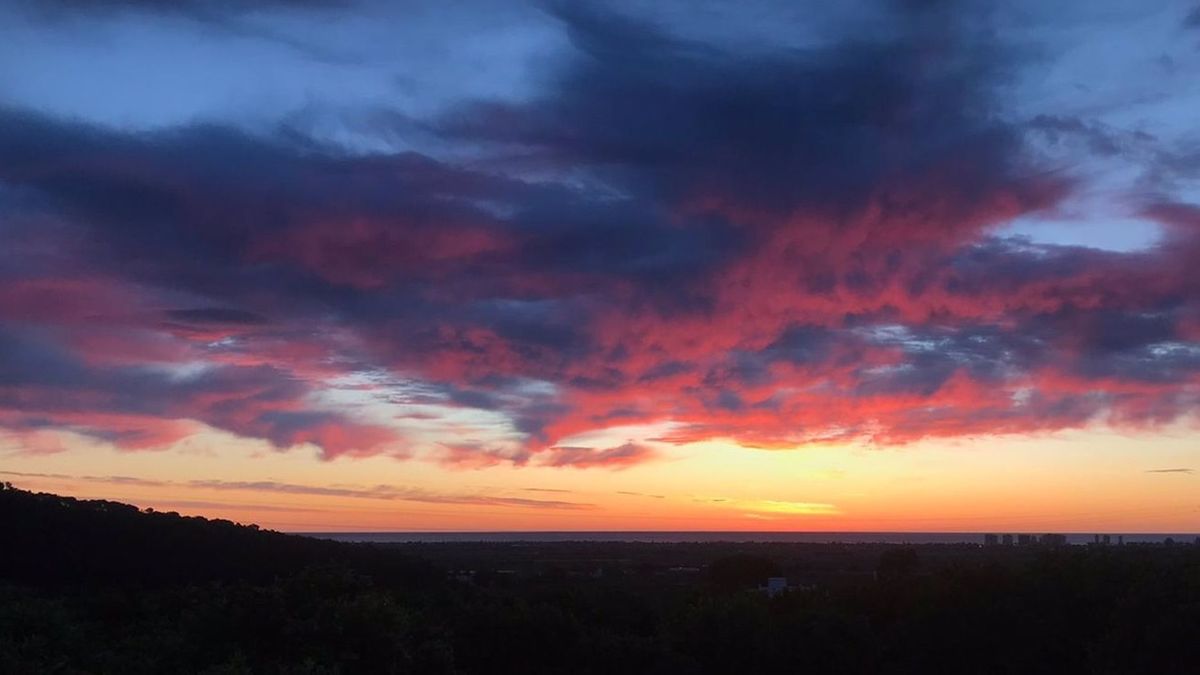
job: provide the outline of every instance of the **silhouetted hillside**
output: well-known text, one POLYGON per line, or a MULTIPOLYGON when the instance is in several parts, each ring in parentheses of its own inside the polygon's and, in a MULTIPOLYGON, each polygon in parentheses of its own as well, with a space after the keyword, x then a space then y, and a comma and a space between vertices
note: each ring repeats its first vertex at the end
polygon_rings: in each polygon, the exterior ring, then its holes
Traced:
POLYGON ((141 586, 219 581, 266 581, 318 565, 345 565, 395 583, 427 583, 442 577, 433 568, 394 550, 383 550, 369 545, 347 544, 264 530, 252 525, 139 509, 133 505, 103 500, 83 500, 46 493, 33 493, 0 483, 0 529, 4 538, 4 553, 0 558, 0 579, 31 585, 95 584, 110 585, 133 584, 141 586))
POLYGON ((232 523, 141 511, 128 505, 25 492, 6 486, 0 492, 0 524, 6 537, 0 555, 0 673, 228 674, 415 673, 467 675, 724 675, 730 673, 884 674, 962 673, 1008 675, 1087 673, 1118 675, 1198 672, 1200 642, 1200 545, 1020 547, 773 544, 471 543, 357 546, 268 532, 232 523), (784 575, 793 585, 769 595, 758 588, 765 576, 784 575))

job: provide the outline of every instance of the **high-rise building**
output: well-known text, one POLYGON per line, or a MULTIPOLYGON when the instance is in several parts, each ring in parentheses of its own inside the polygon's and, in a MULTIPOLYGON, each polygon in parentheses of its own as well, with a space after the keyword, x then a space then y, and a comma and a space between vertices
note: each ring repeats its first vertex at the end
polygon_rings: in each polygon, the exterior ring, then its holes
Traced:
POLYGON ((999 541, 998 535, 994 534, 984 534, 984 545, 990 547, 998 545, 999 541))
POLYGON ((1014 542, 1012 534, 1004 534, 1002 537, 1002 541, 1003 545, 1008 546, 1012 546, 1014 542))

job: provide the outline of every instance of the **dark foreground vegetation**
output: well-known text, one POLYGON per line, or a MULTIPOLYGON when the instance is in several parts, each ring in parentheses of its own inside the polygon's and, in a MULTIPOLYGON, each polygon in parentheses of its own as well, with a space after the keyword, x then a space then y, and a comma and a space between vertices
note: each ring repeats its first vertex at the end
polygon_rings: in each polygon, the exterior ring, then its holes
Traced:
POLYGON ((31 493, 4 486, 0 500, 0 673, 1031 673, 1200 673, 1200 547, 1192 544, 1031 549, 931 546, 760 544, 438 544, 383 546, 345 544, 274 533, 226 522, 141 511, 129 505, 31 493), (793 587, 772 597, 755 588, 771 576, 787 576, 793 587))

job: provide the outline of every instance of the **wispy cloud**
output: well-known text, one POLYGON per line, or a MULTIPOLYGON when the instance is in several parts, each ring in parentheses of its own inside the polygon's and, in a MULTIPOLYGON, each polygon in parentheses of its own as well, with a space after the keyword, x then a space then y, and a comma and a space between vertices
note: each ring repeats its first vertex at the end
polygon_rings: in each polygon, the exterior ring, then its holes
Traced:
POLYGON ((1156 469, 1146 470, 1146 473, 1167 474, 1191 474, 1195 473, 1195 470, 1191 468, 1164 468, 1162 469, 1156 469))
MULTIPOLYGON (((335 485, 327 486, 297 484, 273 481, 231 481, 216 479, 196 479, 184 482, 164 481, 124 476, 98 476, 0 471, 0 475, 9 475, 18 477, 81 481, 122 486, 188 488, 227 491, 303 495, 442 504, 510 507, 544 509, 579 510, 595 509, 596 505, 590 503, 481 494, 439 493, 420 488, 390 485, 360 486, 335 485)), ((171 500, 171 504, 184 504, 177 500, 171 500)))
POLYGON ((78 479, 93 482, 105 483, 115 485, 146 487, 161 487, 171 484, 165 481, 125 476, 80 476, 78 479))
POLYGON ((49 473, 27 472, 1 470, 0 475, 28 478, 72 479, 77 479, 78 477, 63 474, 49 473))
POLYGON ((739 503, 739 508, 752 512, 762 512, 789 515, 837 515, 841 513, 835 505, 827 503, 801 502, 772 500, 760 500, 739 503))
POLYGON ((596 508, 594 504, 575 502, 477 494, 449 494, 432 492, 419 488, 384 485, 365 487, 335 486, 319 486, 262 481, 192 480, 187 484, 193 487, 212 489, 344 497, 366 499, 406 501, 439 504, 450 504, 575 510, 596 508))
POLYGON ((163 487, 177 484, 170 481, 166 481, 126 476, 111 476, 73 475, 54 473, 24 472, 13 471, 0 471, 0 475, 6 475, 25 478, 36 478, 60 480, 70 480, 117 485, 147 487, 163 487))
POLYGON ((307 513, 320 512, 321 508, 245 503, 232 503, 212 501, 196 500, 140 500, 136 502, 141 506, 148 506, 160 509, 194 509, 228 511, 252 511, 276 513, 307 513))
POLYGON ((559 446, 548 449, 543 456, 542 463, 547 466, 558 467, 588 468, 599 467, 622 469, 651 460, 658 455, 653 449, 644 445, 629 442, 619 446, 600 449, 587 447, 559 446))
POLYGON ((638 492, 630 491, 617 491, 616 494, 630 496, 647 497, 657 499, 665 499, 665 495, 654 494, 650 494, 638 492))

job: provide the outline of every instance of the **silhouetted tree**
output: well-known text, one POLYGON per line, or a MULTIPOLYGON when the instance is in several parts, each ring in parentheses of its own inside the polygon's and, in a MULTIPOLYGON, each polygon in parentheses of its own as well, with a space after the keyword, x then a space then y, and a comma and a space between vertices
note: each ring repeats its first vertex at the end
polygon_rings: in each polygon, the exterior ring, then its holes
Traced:
POLYGON ((709 567, 708 576, 713 587, 724 592, 753 588, 762 584, 770 577, 781 576, 779 564, 767 558, 745 554, 738 554, 715 560, 709 567))

